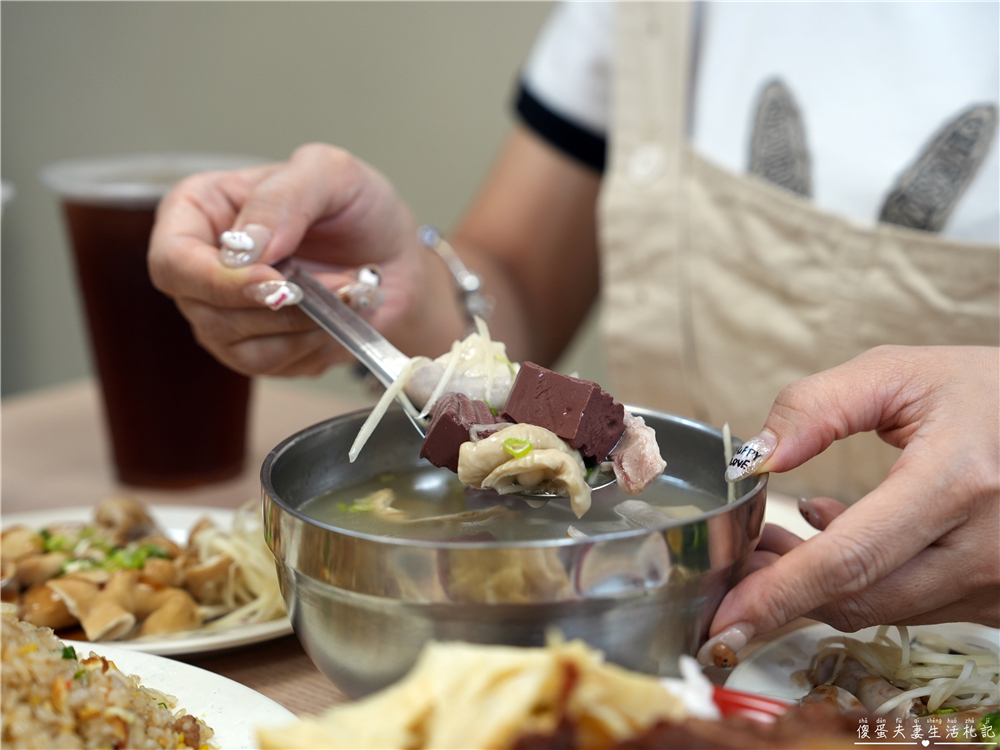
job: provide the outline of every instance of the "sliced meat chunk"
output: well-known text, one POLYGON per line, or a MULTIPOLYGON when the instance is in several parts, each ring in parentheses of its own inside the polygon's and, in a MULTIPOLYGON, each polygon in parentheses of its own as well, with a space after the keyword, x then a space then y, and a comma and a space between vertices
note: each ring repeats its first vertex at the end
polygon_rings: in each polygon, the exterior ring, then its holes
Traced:
POLYGON ((626 410, 623 418, 625 429, 620 440, 609 456, 618 485, 630 495, 637 496, 663 473, 666 463, 661 456, 654 429, 645 424, 642 418, 633 415, 626 410))

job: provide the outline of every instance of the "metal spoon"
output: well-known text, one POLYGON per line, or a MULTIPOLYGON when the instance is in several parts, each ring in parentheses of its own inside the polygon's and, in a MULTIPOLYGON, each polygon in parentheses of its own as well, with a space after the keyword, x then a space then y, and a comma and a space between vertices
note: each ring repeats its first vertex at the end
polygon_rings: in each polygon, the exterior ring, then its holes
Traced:
MULTIPOLYGON (((303 297, 298 306, 323 329, 351 353, 387 388, 399 377, 411 359, 397 349, 349 306, 317 280, 293 258, 286 258, 273 266, 289 280, 302 288, 303 297)), ((420 435, 426 437, 428 423, 408 401, 400 401, 408 418, 420 435)), ((540 507, 558 494, 525 488, 517 494, 525 497, 532 507, 540 507)), ((598 469, 589 482, 593 491, 608 486, 616 481, 614 475, 598 469)))

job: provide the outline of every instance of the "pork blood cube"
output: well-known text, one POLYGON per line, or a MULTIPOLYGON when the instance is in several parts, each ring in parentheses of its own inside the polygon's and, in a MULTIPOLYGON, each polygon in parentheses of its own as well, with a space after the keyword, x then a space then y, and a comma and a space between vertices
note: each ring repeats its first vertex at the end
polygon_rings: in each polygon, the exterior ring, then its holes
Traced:
POLYGON ((420 454, 434 465, 447 468, 454 472, 458 470, 459 449, 462 443, 470 440, 470 428, 475 425, 507 424, 507 420, 494 414, 492 409, 483 401, 471 399, 463 394, 452 392, 446 392, 439 397, 432 410, 432 418, 420 454))
POLYGON ((625 430, 624 421, 624 407, 593 382, 560 374, 530 362, 523 362, 509 394, 504 415, 516 422, 538 425, 550 430, 587 458, 604 461, 625 430))

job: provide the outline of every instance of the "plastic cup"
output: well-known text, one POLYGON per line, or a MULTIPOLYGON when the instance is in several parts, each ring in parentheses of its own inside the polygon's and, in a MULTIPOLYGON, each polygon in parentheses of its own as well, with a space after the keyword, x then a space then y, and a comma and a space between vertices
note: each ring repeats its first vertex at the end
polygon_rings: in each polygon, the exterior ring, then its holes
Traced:
POLYGON ((190 327, 172 300, 151 286, 146 259, 157 203, 179 179, 200 171, 241 168, 262 162, 243 156, 201 154, 151 154, 62 161, 42 169, 41 181, 60 196, 85 310, 92 354, 99 377, 117 476, 125 484, 149 487, 180 488, 229 479, 241 472, 245 457, 250 379, 223 366, 196 342, 190 327))

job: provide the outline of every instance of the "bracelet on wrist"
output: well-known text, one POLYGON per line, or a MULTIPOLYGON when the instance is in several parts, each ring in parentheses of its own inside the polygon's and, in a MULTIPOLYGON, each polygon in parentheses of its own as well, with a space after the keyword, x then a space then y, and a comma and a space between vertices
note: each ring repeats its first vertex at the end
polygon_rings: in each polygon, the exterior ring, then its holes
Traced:
POLYGON ((475 330, 475 317, 488 321, 494 309, 494 298, 481 292, 482 282, 481 277, 468 269, 452 247, 433 226, 425 225, 418 228, 418 241, 441 257, 451 273, 458 291, 461 303, 470 323, 470 329, 475 330))

